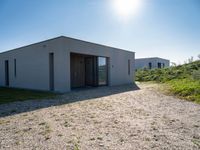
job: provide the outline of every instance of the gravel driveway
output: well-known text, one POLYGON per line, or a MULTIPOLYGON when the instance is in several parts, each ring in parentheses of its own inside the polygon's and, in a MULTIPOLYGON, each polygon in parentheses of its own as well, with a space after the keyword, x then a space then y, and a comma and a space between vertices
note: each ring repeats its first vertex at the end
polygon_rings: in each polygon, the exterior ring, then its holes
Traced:
POLYGON ((0 105, 0 149, 5 150, 47 149, 72 150, 122 150, 145 149, 178 149, 182 150, 187 149, 200 149, 200 105, 163 95, 157 91, 158 85, 146 84, 139 84, 140 89, 136 89, 129 85, 114 87, 103 87, 92 89, 76 91, 60 96, 56 99, 48 100, 38 100, 12 103, 4 105, 0 105))

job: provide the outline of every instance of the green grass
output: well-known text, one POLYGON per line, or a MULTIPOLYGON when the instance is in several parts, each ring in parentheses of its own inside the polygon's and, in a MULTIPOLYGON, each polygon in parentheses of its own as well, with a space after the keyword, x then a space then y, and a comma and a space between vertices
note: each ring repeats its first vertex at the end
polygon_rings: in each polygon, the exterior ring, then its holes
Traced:
POLYGON ((138 70, 136 73, 136 81, 146 82, 147 81, 151 81, 159 83, 163 83, 168 86, 169 90, 169 92, 181 98, 199 103, 200 103, 200 61, 196 61, 191 63, 163 69, 156 69, 150 70, 146 69, 138 70))
POLYGON ((11 88, 0 88, 0 104, 2 104, 18 101, 23 101, 33 99, 38 99, 36 100, 43 99, 49 99, 53 98, 58 94, 56 94, 49 92, 34 91, 30 90, 17 89, 11 88))

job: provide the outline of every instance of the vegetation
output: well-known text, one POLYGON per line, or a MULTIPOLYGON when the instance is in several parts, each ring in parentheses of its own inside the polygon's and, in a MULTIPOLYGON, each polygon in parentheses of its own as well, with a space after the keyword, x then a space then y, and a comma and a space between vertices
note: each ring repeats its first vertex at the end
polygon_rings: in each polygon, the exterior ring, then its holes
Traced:
POLYGON ((21 101, 33 99, 38 99, 36 100, 43 99, 48 99, 53 98, 57 95, 56 94, 48 92, 35 91, 29 90, 18 89, 10 88, 0 88, 0 104, 1 104, 17 101, 21 101))
POLYGON ((136 73, 136 80, 139 81, 152 81, 165 84, 168 85, 169 89, 170 92, 182 98, 200 103, 200 61, 190 62, 187 64, 177 66, 175 65, 171 67, 167 68, 159 69, 154 69, 150 70, 146 69, 138 70, 136 73))

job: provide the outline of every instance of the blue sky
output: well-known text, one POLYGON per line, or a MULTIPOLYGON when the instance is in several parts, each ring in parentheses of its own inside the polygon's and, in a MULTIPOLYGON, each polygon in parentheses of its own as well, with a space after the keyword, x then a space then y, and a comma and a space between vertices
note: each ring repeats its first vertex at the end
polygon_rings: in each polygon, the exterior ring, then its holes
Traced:
POLYGON ((178 63, 183 63, 188 58, 192 56, 196 57, 200 52, 200 0, 142 0, 140 11, 133 15, 126 21, 121 20, 115 11, 113 11, 110 0, 30 0, 0 0, 0 52, 15 48, 32 43, 62 35, 111 46, 129 50, 136 52, 136 57, 152 57, 156 56, 170 59, 172 61, 178 63))

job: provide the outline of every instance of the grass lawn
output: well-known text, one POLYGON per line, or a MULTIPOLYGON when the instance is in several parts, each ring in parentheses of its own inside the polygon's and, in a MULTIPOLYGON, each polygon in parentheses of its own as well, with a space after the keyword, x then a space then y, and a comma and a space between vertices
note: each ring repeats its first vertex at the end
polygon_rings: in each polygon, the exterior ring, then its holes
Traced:
POLYGON ((57 94, 52 93, 48 92, 35 91, 29 90, 20 89, 8 88, 0 88, 0 104, 3 104, 12 102, 17 101, 21 101, 33 99, 47 99, 54 98, 57 94))

